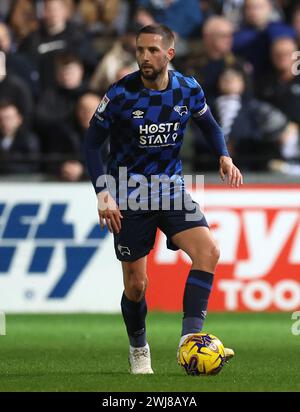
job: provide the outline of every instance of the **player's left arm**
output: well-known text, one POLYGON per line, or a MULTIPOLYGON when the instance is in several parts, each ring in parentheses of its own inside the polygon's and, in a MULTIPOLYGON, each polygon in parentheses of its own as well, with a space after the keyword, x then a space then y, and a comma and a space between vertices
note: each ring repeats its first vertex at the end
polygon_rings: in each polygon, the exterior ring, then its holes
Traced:
POLYGON ((234 164, 229 154, 222 129, 217 122, 211 112, 205 100, 205 97, 203 91, 197 83, 197 93, 194 99, 194 106, 192 109, 192 117, 194 121, 203 132, 205 138, 208 144, 218 158, 220 163, 219 170, 220 177, 224 181, 227 177, 227 183, 233 187, 239 187, 243 182, 243 177, 239 169, 234 164))
POLYGON ((220 176, 223 181, 227 178, 227 183, 233 187, 238 187, 243 184, 243 176, 239 169, 235 166, 231 158, 232 157, 224 156, 220 156, 220 160, 219 158, 220 163, 219 172, 220 176))

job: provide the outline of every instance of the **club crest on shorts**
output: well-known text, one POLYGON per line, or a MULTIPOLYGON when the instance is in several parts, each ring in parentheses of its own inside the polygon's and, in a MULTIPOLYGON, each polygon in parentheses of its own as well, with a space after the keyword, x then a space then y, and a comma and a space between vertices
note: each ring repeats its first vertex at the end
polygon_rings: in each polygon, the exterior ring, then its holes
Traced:
POLYGON ((187 106, 175 106, 174 109, 178 114, 179 112, 180 117, 181 116, 185 114, 188 114, 188 110, 187 106))
POLYGON ((130 250, 128 247, 122 246, 119 244, 117 247, 118 250, 121 255, 124 256, 126 254, 130 255, 129 256, 131 255, 130 250))
POLYGON ((108 95, 105 95, 98 106, 97 111, 97 113, 103 113, 105 110, 110 100, 107 96, 108 95))

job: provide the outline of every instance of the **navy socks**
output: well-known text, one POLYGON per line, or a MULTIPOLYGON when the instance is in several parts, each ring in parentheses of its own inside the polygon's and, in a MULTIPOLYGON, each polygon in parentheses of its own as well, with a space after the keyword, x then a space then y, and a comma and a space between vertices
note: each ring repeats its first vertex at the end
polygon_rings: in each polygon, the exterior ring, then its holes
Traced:
MULTIPOLYGON (((205 320, 208 301, 213 282, 214 274, 200 270, 191 270, 186 282, 183 301, 183 307, 182 336, 191 333, 196 333, 201 331, 205 320)), ((145 346, 147 342, 146 335, 146 326, 145 321, 147 313, 147 307, 145 297, 139 302, 135 302, 128 299, 123 292, 121 303, 122 314, 123 316, 131 346, 136 347, 141 347, 145 346)))
POLYGON ((208 301, 213 281, 214 274, 200 270, 191 270, 186 282, 183 301, 183 307, 182 336, 191 333, 196 333, 201 331, 205 320, 208 301))
POLYGON ((126 296, 124 292, 121 300, 121 308, 124 321, 126 326, 127 332, 131 346, 136 347, 141 347, 145 346, 147 342, 146 337, 146 329, 145 320, 147 312, 147 307, 145 297, 139 302, 130 301, 126 296))

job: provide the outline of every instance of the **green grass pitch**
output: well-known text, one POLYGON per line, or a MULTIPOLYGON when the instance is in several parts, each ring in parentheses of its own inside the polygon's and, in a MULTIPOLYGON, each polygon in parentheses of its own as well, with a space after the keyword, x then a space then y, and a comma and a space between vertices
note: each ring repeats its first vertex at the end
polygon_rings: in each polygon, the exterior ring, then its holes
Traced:
POLYGON ((181 324, 181 314, 149 313, 147 319, 148 338, 152 352, 152 364, 155 374, 148 376, 133 376, 128 373, 128 344, 121 316, 89 314, 69 315, 7 315, 7 336, 0 336, 0 391, 95 391, 99 392, 162 391, 182 392, 221 391, 300 391, 300 336, 296 336, 291 333, 292 322, 290 313, 262 314, 212 313, 208 315, 205 325, 205 331, 215 334, 222 340, 225 346, 232 347, 236 353, 235 358, 225 366, 219 375, 204 377, 187 376, 176 363, 176 353, 181 324))

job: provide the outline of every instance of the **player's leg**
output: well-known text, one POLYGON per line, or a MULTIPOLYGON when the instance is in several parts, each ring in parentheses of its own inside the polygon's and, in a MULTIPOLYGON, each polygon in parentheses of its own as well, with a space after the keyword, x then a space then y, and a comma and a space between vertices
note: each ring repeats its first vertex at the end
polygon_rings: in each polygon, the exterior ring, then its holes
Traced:
MULTIPOLYGON (((219 249, 208 227, 195 227, 175 234, 171 239, 176 246, 186 252, 192 261, 192 265, 186 282, 183 301, 183 314, 181 338, 179 343, 179 347, 190 334, 196 333, 202 330, 207 311, 208 302, 213 282, 215 269, 219 258, 219 249)), ((234 351, 229 348, 225 348, 226 362, 234 356, 234 351)))
POLYGON ((187 253, 192 261, 192 265, 185 286, 183 302, 183 307, 182 336, 192 333, 201 332, 206 315, 208 302, 213 283, 215 268, 219 258, 219 249, 208 227, 195 227, 175 234, 171 239, 173 244, 187 253))
POLYGON ((121 302, 121 308, 131 347, 142 347, 146 345, 146 331, 145 320, 147 312, 147 307, 145 297, 146 288, 148 279, 147 280, 146 267, 147 257, 145 256, 133 262, 122 262, 124 289, 121 302))
POLYGON ((145 293, 147 285, 147 276, 146 269, 147 255, 153 247, 155 241, 156 229, 156 214, 148 212, 144 213, 129 211, 122 211, 123 216, 121 229, 119 233, 114 235, 115 250, 117 258, 122 262, 124 289, 121 301, 121 306, 123 317, 128 335, 130 344, 130 350, 129 357, 132 373, 152 373, 149 346, 147 342, 145 321, 147 312, 147 308, 145 298, 145 293))
POLYGON ((146 256, 132 262, 122 262, 124 290, 121 302, 121 306, 123 317, 126 327, 130 343, 129 360, 132 374, 152 374, 150 350, 146 336, 146 321, 147 307, 145 297, 146 288, 148 279, 147 280, 146 267, 147 260, 146 256))

